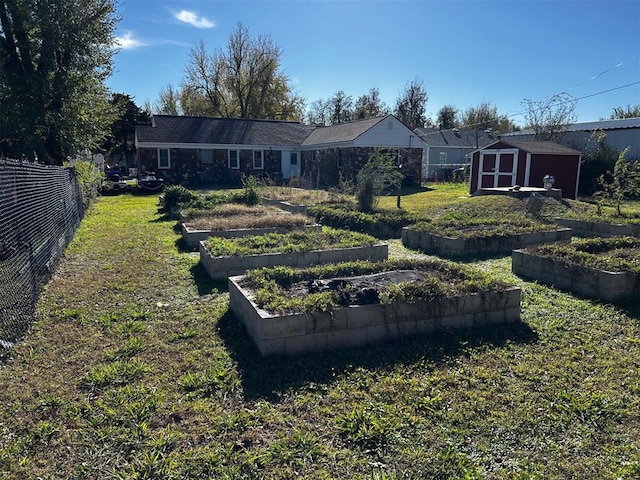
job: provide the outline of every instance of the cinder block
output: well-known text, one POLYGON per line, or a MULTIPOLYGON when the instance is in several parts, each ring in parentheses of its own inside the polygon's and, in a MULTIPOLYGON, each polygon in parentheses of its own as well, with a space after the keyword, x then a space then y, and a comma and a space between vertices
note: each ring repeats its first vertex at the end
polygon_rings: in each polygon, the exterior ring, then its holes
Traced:
POLYGON ((354 306, 347 309, 347 324, 346 328, 351 329, 355 329, 375 325, 385 324, 385 316, 383 308, 379 305, 363 305, 361 306, 354 306))
POLYGON ((263 324, 263 338, 268 339, 281 338, 302 335, 306 334, 306 316, 303 314, 293 314, 269 318, 265 318, 262 320, 263 324))
POLYGON ((274 339, 253 339, 259 351, 262 356, 266 356, 276 354, 282 354, 286 353, 285 344, 285 338, 278 338, 274 339))
POLYGON ((330 349, 336 349, 351 348, 365 345, 367 340, 367 333, 365 328, 360 328, 358 329, 353 329, 334 331, 326 332, 327 338, 327 347, 330 349))

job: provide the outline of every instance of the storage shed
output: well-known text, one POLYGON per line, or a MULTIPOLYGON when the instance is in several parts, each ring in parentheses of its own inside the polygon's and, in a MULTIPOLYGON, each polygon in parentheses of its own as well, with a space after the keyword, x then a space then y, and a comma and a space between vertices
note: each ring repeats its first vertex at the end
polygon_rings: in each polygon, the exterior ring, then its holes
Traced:
POLYGON ((500 139, 489 145, 473 152, 472 157, 470 175, 470 194, 474 193, 481 189, 501 188, 518 186, 523 187, 544 187, 543 178, 548 175, 554 177, 553 189, 561 189, 562 197, 576 199, 582 153, 568 147, 549 141, 516 141, 500 139))

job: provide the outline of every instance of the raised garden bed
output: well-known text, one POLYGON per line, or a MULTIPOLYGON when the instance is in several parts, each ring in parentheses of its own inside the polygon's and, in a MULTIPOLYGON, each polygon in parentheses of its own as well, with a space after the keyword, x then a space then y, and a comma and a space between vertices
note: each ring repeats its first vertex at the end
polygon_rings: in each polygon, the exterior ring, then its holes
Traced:
POLYGON ((403 228, 402 235, 402 242, 406 247, 421 250, 427 253, 448 257, 479 256, 483 255, 508 253, 515 249, 530 245, 559 241, 567 241, 571 239, 572 233, 571 229, 562 227, 547 230, 518 232, 518 230, 505 230, 502 226, 488 225, 483 226, 479 225, 471 227, 460 227, 456 235, 450 235, 440 234, 421 229, 417 226, 403 228))
POLYGON ((591 220, 586 220, 567 218, 557 218, 556 222, 558 225, 572 229, 574 235, 584 237, 600 237, 623 236, 629 236, 640 237, 640 223, 616 223, 614 219, 609 223, 601 221, 591 220))
POLYGON ((640 294, 640 239, 629 237, 612 237, 605 239, 589 239, 576 241, 561 245, 546 245, 512 251, 512 270, 514 274, 581 295, 610 302, 636 297, 640 294))
POLYGON ((194 229, 183 223, 182 226, 182 237, 187 245, 191 247, 197 246, 199 242, 211 237, 234 238, 249 236, 262 235, 272 233, 286 233, 295 230, 301 229, 315 231, 321 231, 322 226, 318 224, 287 227, 242 228, 225 230, 202 230, 194 229))
POLYGON ((285 200, 271 199, 272 198, 263 197, 262 202, 267 205, 275 206, 283 210, 285 210, 291 213, 305 213, 308 208, 308 204, 295 204, 285 200))
POLYGON ((388 259, 388 246, 367 235, 347 231, 324 228, 320 231, 295 231, 284 234, 275 233, 258 236, 249 236, 232 239, 214 238, 199 242, 200 261, 212 279, 221 279, 240 274, 252 269, 279 265, 301 267, 312 265, 365 259, 373 262, 388 259))
POLYGON ((280 267, 255 271, 229 279, 230 307, 245 327, 262 355, 279 354, 292 355, 368 345, 412 335, 427 334, 437 330, 451 328, 467 328, 519 321, 521 293, 519 288, 491 281, 469 268, 444 261, 382 261, 374 265, 365 262, 341 264, 294 271, 280 267))
POLYGON ((182 236, 188 246, 197 246, 198 242, 213 236, 227 238, 233 238, 251 235, 262 235, 268 233, 284 233, 298 229, 310 228, 314 230, 321 230, 320 225, 313 225, 313 220, 309 217, 299 214, 292 214, 277 208, 260 205, 250 206, 235 204, 225 204, 208 211, 197 213, 183 219, 181 226, 182 236))

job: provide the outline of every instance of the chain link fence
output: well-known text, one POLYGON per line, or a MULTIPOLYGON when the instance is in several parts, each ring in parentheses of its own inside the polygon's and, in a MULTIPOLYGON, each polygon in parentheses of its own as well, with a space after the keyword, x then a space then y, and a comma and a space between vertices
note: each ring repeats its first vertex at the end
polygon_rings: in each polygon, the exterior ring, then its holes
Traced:
POLYGON ((71 240, 84 214, 81 189, 74 169, 61 167, 26 163, 10 160, 0 160, 0 357, 7 353, 14 343, 24 335, 33 321, 38 297, 43 287, 50 278, 65 248, 71 240))

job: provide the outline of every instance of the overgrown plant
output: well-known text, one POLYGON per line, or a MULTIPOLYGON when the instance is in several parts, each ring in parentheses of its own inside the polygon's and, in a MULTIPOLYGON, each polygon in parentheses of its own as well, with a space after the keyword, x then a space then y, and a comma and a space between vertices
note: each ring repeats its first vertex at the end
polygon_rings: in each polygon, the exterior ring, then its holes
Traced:
POLYGON ((256 205, 262 203, 262 198, 259 187, 258 179, 252 175, 250 175, 247 177, 243 176, 242 182, 244 189, 244 202, 248 205, 256 205))
POLYGON ((71 168, 74 170, 81 190, 83 206, 85 210, 91 205, 97 196, 98 191, 102 178, 102 174, 101 173, 94 163, 86 160, 75 160, 64 165, 71 168))
POLYGON ((393 165, 397 160, 397 153, 386 151, 376 148, 369 156, 368 160, 364 167, 358 172, 355 192, 359 210, 363 212, 372 212, 376 206, 377 198, 383 190, 388 187, 398 188, 402 185, 403 176, 397 165, 393 165))
POLYGON ((638 197, 640 194, 640 163, 636 161, 630 163, 626 158, 629 149, 627 148, 619 154, 614 167, 613 173, 609 172, 610 181, 603 175, 599 177, 598 181, 602 189, 599 196, 598 211, 601 212, 602 204, 608 201, 613 203, 616 209, 618 215, 622 215, 621 206, 623 201, 629 197, 638 197))

